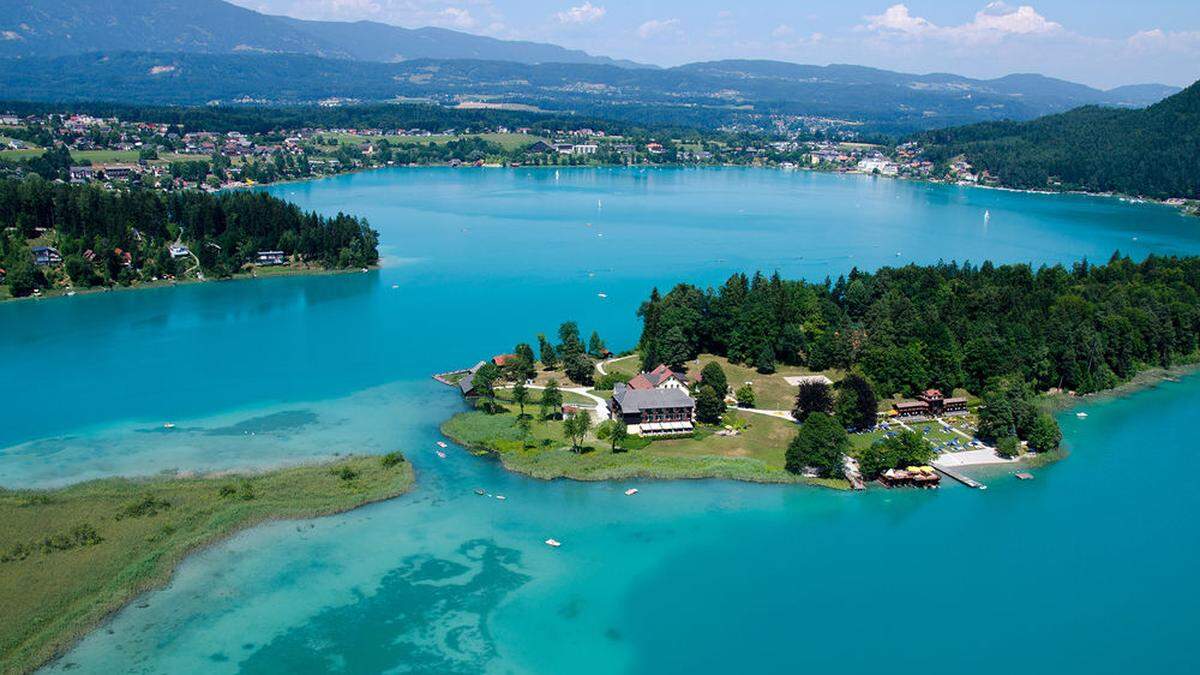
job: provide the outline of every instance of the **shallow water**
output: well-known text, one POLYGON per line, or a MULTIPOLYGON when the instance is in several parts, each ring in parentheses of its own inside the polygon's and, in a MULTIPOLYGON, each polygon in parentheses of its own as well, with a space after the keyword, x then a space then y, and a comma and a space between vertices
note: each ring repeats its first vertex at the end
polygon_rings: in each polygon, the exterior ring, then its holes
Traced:
POLYGON ((368 274, 268 279, 0 305, 0 374, 23 387, 0 411, 0 485, 53 485, 103 475, 272 465, 338 453, 406 449, 418 472, 419 488, 407 497, 328 519, 261 526, 186 561, 171 586, 121 613, 54 666, 87 672, 480 672, 874 671, 881 667, 932 672, 1182 671, 1200 594, 1196 491, 1167 483, 1155 468, 1186 476, 1196 465, 1190 418, 1200 395, 1196 378, 1090 408, 1089 419, 1061 418, 1073 455, 1027 482, 994 475, 985 493, 950 486, 936 493, 872 491, 854 495, 804 488, 716 482, 639 483, 640 495, 625 497, 625 485, 532 481, 460 452, 436 459, 437 424, 462 404, 428 376, 506 349, 571 317, 621 349, 636 339, 635 308, 655 284, 717 283, 733 271, 761 268, 816 279, 861 267, 955 259, 1048 262, 1107 258, 1115 248, 1135 254, 1200 252, 1198 228, 1172 210, 1086 197, 1052 197, 817 174, 746 170, 561 170, 471 171, 425 169, 374 172, 270 189, 308 208, 365 214, 382 233, 386 267, 368 274), (509 498, 503 501, 473 495, 477 485, 509 498), (541 544, 549 536, 565 542, 559 550, 541 544))

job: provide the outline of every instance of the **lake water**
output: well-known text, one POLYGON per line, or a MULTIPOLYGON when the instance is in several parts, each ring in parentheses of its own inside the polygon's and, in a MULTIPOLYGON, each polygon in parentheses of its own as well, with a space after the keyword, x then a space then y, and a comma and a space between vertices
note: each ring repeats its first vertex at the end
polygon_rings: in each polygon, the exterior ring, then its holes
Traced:
POLYGON ((420 482, 409 496, 333 518, 258 527, 186 561, 170 587, 123 611, 52 668, 85 672, 831 672, 1122 672, 1184 672, 1192 661, 1188 640, 1197 628, 1200 492, 1168 480, 1198 469, 1192 421, 1200 394, 1197 378, 1089 407, 1089 419, 1061 418, 1072 455, 1027 483, 997 474, 986 493, 949 486, 935 493, 873 490, 865 494, 720 482, 590 484, 531 481, 458 451, 436 459, 437 425, 463 404, 428 375, 474 362, 573 318, 621 349, 637 338, 636 307, 654 285, 718 283, 732 272, 760 269, 817 280, 859 267, 956 259, 1041 262, 1104 260, 1116 249, 1133 255, 1200 252, 1200 230, 1171 209, 1077 196, 1041 196, 854 177, 755 170, 487 170, 397 169, 269 189, 309 209, 365 215, 382 234, 385 266, 369 273, 205 284, 0 305, 0 374, 10 386, 0 414, 0 485, 57 485, 97 476, 170 470, 270 466, 346 452, 407 451, 420 482), (474 495, 477 486, 509 497, 504 502, 474 495), (541 544, 549 536, 565 542, 559 550, 541 544))

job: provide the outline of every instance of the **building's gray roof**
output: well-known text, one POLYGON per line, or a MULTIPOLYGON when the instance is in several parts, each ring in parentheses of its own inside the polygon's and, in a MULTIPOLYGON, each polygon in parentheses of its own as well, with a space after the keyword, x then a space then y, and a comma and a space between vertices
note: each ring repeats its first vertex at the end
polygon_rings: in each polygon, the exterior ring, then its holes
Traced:
POLYGON ((659 389, 639 390, 631 389, 621 383, 614 387, 613 399, 623 414, 637 413, 645 409, 684 408, 694 407, 695 401, 683 391, 676 389, 659 389))
POLYGON ((460 379, 458 384, 463 395, 468 395, 473 389, 473 380, 479 369, 485 365, 485 361, 481 361, 468 370, 466 375, 461 379, 460 379))

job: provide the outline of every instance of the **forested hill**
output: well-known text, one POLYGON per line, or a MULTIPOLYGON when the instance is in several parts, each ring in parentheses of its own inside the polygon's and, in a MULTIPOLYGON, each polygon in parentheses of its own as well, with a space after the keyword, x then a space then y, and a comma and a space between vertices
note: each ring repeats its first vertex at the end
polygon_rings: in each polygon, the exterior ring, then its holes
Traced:
POLYGON ((0 268, 7 271, 6 282, 13 296, 28 295, 38 288, 128 285, 160 279, 191 276, 200 271, 211 277, 229 277, 254 260, 258 251, 282 251, 292 267, 340 269, 364 267, 378 262, 378 235, 363 219, 341 214, 331 218, 302 211, 299 207, 263 193, 239 191, 210 194, 198 191, 166 193, 146 188, 107 190, 100 187, 53 183, 34 176, 24 180, 0 179, 0 223, 14 224, 0 235, 0 268), (50 246, 61 254, 62 261, 34 266, 33 247, 50 246), (185 245, 188 252, 170 250, 175 243, 185 245))
POLYGON ((980 394, 997 378, 1013 379, 1042 391, 1054 387, 1086 393, 1112 387, 1146 367, 1196 359, 1200 332, 1200 258, 1151 257, 1140 263, 1116 257, 1107 264, 1043 267, 945 264, 882 269, 874 273, 854 272, 834 283, 813 284, 774 277, 735 275, 719 288, 704 290, 683 283, 661 297, 656 290, 639 311, 644 327, 639 347, 645 363, 685 364, 701 353, 714 353, 770 373, 779 361, 818 370, 860 370, 880 395, 911 395, 933 386, 947 392, 961 387, 980 394))
POLYGON ((1151 197, 1200 199, 1200 82, 1144 110, 1123 110, 1090 106, 1026 122, 993 122, 921 133, 917 137, 931 159, 944 161, 963 155, 978 170, 985 170, 1005 186, 1032 189, 1060 189, 1111 192, 1151 197))

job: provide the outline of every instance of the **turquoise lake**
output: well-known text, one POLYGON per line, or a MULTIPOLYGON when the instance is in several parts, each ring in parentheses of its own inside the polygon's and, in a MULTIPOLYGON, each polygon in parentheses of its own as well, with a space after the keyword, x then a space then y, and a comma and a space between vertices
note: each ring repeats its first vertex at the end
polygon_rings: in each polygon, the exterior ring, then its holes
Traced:
POLYGON ((1088 403, 1089 418, 1061 417, 1071 455, 1028 482, 980 471, 990 490, 842 492, 714 481, 593 484, 530 481, 459 450, 437 459, 438 423, 464 407, 455 394, 428 377, 503 350, 572 318, 622 349, 637 337, 636 308, 654 286, 718 283, 735 271, 765 270, 817 280, 860 268, 940 260, 1053 263, 1131 255, 1200 253, 1200 225, 1168 208, 1080 196, 1045 196, 847 176, 756 170, 491 170, 395 169, 268 188, 307 209, 363 215, 381 232, 384 266, 368 273, 213 283, 0 305, 0 375, 9 386, 0 415, 0 486, 52 486, 105 475, 270 466, 351 452, 406 451, 418 472, 418 488, 408 496, 337 517, 257 527, 185 561, 170 586, 123 611, 48 669, 91 673, 656 672, 1190 672, 1200 596, 1200 494, 1185 479, 1195 471, 1200 378, 1186 378, 1129 397, 1088 403), (507 497, 504 502, 474 495, 476 486, 507 497))

